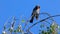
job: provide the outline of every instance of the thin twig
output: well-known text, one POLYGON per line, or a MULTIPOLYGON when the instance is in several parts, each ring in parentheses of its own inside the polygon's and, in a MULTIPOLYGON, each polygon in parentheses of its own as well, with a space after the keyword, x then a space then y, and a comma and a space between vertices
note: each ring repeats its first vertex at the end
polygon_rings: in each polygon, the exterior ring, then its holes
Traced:
POLYGON ((51 16, 49 13, 45 12, 41 13, 40 12, 40 16, 42 14, 45 14, 49 16, 50 17, 52 18, 49 20, 55 21, 51 16))

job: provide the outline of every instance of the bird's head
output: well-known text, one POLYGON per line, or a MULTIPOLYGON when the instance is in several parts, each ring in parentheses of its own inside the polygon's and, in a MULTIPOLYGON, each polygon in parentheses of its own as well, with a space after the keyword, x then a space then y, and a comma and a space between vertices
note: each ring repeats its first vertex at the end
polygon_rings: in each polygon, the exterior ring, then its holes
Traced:
POLYGON ((38 5, 36 5, 36 9, 40 9, 40 6, 38 5))

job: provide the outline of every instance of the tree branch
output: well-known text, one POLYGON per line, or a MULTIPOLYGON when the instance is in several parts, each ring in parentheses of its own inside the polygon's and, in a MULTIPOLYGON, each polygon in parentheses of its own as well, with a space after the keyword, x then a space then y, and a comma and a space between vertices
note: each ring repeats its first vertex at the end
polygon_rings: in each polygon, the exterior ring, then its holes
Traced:
POLYGON ((55 17, 60 16, 60 15, 53 15, 55 16, 51 16, 41 20, 35 23, 27 29, 27 31, 37 24, 46 20, 52 17, 55 17))

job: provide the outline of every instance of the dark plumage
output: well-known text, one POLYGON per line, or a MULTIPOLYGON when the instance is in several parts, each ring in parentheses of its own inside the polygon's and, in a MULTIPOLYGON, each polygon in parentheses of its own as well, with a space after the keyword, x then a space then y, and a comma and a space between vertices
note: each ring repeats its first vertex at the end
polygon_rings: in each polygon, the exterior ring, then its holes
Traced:
POLYGON ((34 23, 33 22, 34 17, 36 17, 37 20, 39 15, 40 11, 39 13, 40 7, 41 6, 36 5, 38 6, 34 6, 36 7, 34 8, 31 16, 30 23, 34 23))

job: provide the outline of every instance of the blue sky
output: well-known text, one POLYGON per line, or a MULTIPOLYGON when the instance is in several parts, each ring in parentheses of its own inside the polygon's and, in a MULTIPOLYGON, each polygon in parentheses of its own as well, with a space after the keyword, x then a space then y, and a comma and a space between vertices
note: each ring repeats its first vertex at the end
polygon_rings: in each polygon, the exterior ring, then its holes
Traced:
MULTIPOLYGON (((24 16, 28 19, 31 15, 32 11, 32 10, 35 6, 36 5, 40 5, 41 7, 40 13, 41 12, 46 12, 52 15, 60 14, 60 0, 0 0, 0 34, 1 34, 1 32, 3 28, 4 23, 8 20, 7 19, 11 17, 11 16, 15 16, 20 19, 19 17, 23 15, 24 16)), ((55 20, 56 20, 59 25, 60 25, 59 21, 60 23, 60 20, 58 16, 55 20)), ((32 27, 32 31, 35 32, 37 31, 38 30, 34 31, 34 29, 32 27)), ((33 27, 36 29, 37 29, 39 28, 35 28, 38 26, 33 27)), ((35 33, 35 34, 36 34, 37 33, 35 33)))

